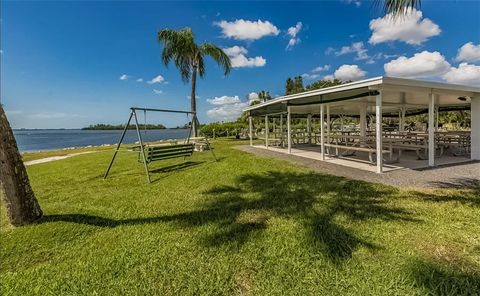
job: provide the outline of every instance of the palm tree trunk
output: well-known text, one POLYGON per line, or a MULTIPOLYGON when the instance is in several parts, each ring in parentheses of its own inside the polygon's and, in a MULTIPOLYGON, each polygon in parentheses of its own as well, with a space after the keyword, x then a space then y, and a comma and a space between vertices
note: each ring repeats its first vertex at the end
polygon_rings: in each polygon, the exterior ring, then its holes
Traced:
MULTIPOLYGON (((193 68, 192 76, 192 80, 191 99, 191 113, 192 111, 195 115, 195 117, 192 119, 196 118, 196 85, 197 72, 197 68, 195 65, 193 68)), ((198 135, 197 131, 196 120, 192 120, 192 133, 193 137, 197 137, 198 135)))
POLYGON ((30 185, 27 173, 20 154, 12 131, 2 106, 0 104, 0 192, 7 210, 7 215, 11 224, 17 226, 30 223, 41 218, 43 214, 38 202, 30 185))

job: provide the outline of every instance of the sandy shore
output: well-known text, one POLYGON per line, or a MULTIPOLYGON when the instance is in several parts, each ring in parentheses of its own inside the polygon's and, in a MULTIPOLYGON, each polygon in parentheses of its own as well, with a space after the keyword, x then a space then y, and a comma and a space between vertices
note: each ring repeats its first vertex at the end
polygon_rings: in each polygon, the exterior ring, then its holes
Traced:
POLYGON ((38 164, 45 163, 53 161, 60 160, 75 156, 79 155, 93 153, 98 151, 87 151, 85 152, 73 153, 65 155, 59 156, 53 156, 40 159, 33 160, 24 162, 25 165, 28 166, 38 164))

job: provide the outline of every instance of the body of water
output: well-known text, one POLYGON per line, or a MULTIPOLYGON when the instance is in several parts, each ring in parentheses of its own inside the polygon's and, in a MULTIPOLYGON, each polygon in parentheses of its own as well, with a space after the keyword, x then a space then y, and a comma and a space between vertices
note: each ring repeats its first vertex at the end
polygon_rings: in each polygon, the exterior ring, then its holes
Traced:
MULTIPOLYGON (((23 129, 21 130, 13 130, 20 152, 29 152, 47 150, 53 150, 73 147, 96 146, 107 144, 117 144, 120 138, 122 130, 107 131, 91 130, 75 130, 69 129, 61 130, 57 129, 43 130, 34 130, 23 129)), ((141 133, 143 141, 152 141, 170 139, 183 139, 188 137, 188 129, 165 129, 163 130, 149 130, 145 133, 143 130, 141 133)), ((138 141, 136 130, 128 130, 122 143, 134 143, 138 141)))

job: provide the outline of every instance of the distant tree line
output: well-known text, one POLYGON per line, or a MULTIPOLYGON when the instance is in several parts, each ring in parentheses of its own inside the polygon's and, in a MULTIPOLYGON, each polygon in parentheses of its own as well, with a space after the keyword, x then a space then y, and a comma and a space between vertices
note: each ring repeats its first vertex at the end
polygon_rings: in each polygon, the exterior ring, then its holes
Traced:
POLYGON ((201 134, 208 137, 213 137, 215 134, 215 137, 220 137, 237 135, 243 129, 246 127, 245 123, 241 121, 237 121, 235 122, 225 122, 219 123, 219 122, 203 125, 200 129, 201 134))
POLYGON ((350 82, 351 81, 343 81, 338 79, 328 80, 319 80, 308 85, 307 84, 304 88, 302 76, 297 76, 293 78, 293 79, 289 77, 286 81, 285 88, 285 95, 288 95, 300 93, 306 91, 324 88, 338 85, 350 82))
MULTIPOLYGON (((87 127, 82 128, 82 130, 122 130, 126 127, 125 126, 124 124, 117 125, 105 124, 97 124, 93 125, 90 125, 87 127)), ((145 127, 148 129, 166 129, 165 125, 159 124, 149 124, 145 125, 143 124, 139 124, 139 129, 145 129, 145 127)), ((135 125, 131 124, 130 124, 127 129, 132 130, 136 129, 135 125)))

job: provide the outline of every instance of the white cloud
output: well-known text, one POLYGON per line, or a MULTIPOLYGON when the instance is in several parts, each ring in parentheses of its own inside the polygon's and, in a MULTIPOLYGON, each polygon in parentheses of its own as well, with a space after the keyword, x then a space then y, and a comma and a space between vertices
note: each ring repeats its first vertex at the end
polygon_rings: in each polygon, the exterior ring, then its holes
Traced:
POLYGON ((163 76, 161 75, 159 75, 153 78, 150 81, 146 82, 150 84, 161 83, 165 81, 165 80, 163 76))
POLYGON ((308 80, 314 80, 319 78, 321 76, 318 74, 313 74, 305 73, 301 75, 302 78, 308 80))
POLYGON ((423 52, 414 54, 414 56, 409 58, 402 56, 385 64, 384 69, 387 76, 411 78, 423 78, 440 76, 450 70, 450 64, 445 59, 445 57, 438 52, 433 52, 423 51, 423 52))
POLYGON ((207 99, 207 102, 213 105, 222 105, 229 104, 240 103, 240 100, 238 96, 222 96, 220 97, 216 97, 213 99, 207 99))
POLYGON ((335 78, 333 74, 328 74, 330 75, 326 75, 322 78, 325 80, 334 80, 335 78))
POLYGON ((400 56, 399 55, 393 54, 394 55, 389 55, 379 52, 370 57, 366 62, 366 64, 374 64, 377 60, 384 59, 390 59, 396 57, 400 56))
POLYGON ((223 51, 229 56, 235 56, 241 54, 247 54, 248 52, 244 47, 238 46, 232 46, 234 47, 224 48, 223 51))
POLYGON ((125 81, 129 79, 130 77, 126 74, 122 74, 119 78, 120 80, 124 80, 125 81))
POLYGON ((320 72, 327 71, 330 69, 330 65, 326 64, 327 65, 319 66, 311 70, 312 73, 316 73, 320 72))
POLYGON ((286 48, 288 50, 290 49, 301 42, 301 39, 297 37, 298 33, 301 31, 302 27, 302 22, 297 22, 297 23, 295 26, 288 28, 287 32, 287 36, 288 34, 290 38, 286 48))
POLYGON ((158 95, 162 94, 164 92, 162 90, 154 89, 153 88, 153 92, 158 95))
POLYGON ((245 55, 249 52, 244 47, 236 46, 231 47, 222 50, 229 56, 233 68, 250 67, 261 67, 266 64, 266 60, 262 56, 252 57, 248 57, 245 55))
POLYGON ((327 71, 330 69, 330 65, 326 64, 327 65, 319 66, 311 70, 310 73, 305 73, 301 75, 303 79, 310 80, 315 80, 320 78, 320 76, 318 73, 322 72, 327 71))
POLYGON ((353 4, 357 7, 360 7, 361 5, 361 0, 343 0, 343 2, 346 2, 348 4, 353 4))
POLYGON ((335 52, 335 49, 332 47, 328 47, 325 51, 325 55, 329 55, 334 52, 335 52))
POLYGON ((433 23, 430 19, 426 18, 422 19, 422 12, 415 9, 409 9, 406 15, 399 17, 394 17, 391 13, 381 18, 374 19, 370 21, 370 28, 372 32, 372 35, 369 40, 369 43, 374 44, 385 42, 398 40, 413 45, 419 45, 426 41, 429 38, 440 34, 441 30, 437 24, 433 23))
POLYGON ((383 57, 386 59, 395 58, 401 56, 398 54, 393 54, 387 55, 389 54, 383 54, 383 57))
POLYGON ((352 81, 359 80, 365 77, 367 73, 367 72, 358 67, 358 65, 341 65, 332 75, 328 75, 323 78, 327 80, 339 79, 343 81, 352 81))
POLYGON ((223 105, 219 107, 216 107, 207 111, 207 116, 215 120, 220 121, 232 121, 238 119, 238 118, 242 113, 245 108, 249 106, 250 105, 246 102, 239 102, 241 103, 229 104, 223 105))
POLYGON ((456 61, 473 62, 475 62, 480 61, 480 44, 476 45, 475 45, 471 42, 469 42, 465 44, 458 50, 457 58, 456 56, 456 61))
POLYGON ((364 43, 362 42, 355 42, 350 45, 352 46, 343 46, 340 50, 335 52, 335 55, 338 56, 344 55, 350 53, 356 53, 357 56, 356 56, 355 60, 363 60, 368 59, 370 58, 367 52, 368 50, 364 48, 364 43))
POLYGON ((143 78, 139 78, 135 81, 139 82, 143 82, 143 78))
POLYGON ((277 36, 281 31, 274 25, 271 22, 258 20, 259 21, 252 21, 240 19, 230 22, 223 20, 214 24, 218 26, 222 29, 223 36, 239 40, 256 40, 266 36, 272 35, 277 36))
POLYGON ((249 104, 250 104, 255 101, 260 101, 258 93, 254 92, 252 92, 247 95, 247 98, 249 104))
POLYGON ((466 63, 461 63, 457 68, 453 67, 446 73, 441 77, 448 82, 458 84, 471 85, 480 86, 480 66, 470 64, 466 63))
POLYGON ((252 100, 258 100, 258 94, 254 93, 250 93, 247 97, 249 101, 247 102, 242 102, 238 96, 226 96, 216 97, 213 99, 207 99, 208 103, 217 106, 207 111, 207 116, 215 120, 229 121, 236 120, 242 113, 244 108, 248 107, 252 100))
POLYGON ((289 41, 287 45, 286 50, 291 50, 293 47, 294 46, 300 43, 301 41, 301 39, 297 38, 293 38, 289 39, 289 41))

